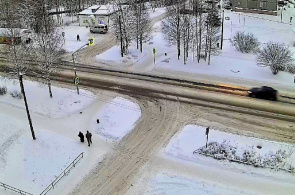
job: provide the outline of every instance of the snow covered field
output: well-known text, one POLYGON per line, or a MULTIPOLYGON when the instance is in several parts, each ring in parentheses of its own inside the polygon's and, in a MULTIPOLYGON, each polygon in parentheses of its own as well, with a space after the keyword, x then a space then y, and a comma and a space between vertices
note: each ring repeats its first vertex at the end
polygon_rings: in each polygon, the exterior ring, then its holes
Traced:
POLYGON ((274 76, 268 67, 260 67, 256 65, 256 55, 252 53, 248 54, 239 52, 231 45, 230 40, 235 34, 238 31, 251 32, 256 36, 261 46, 270 41, 282 43, 288 46, 293 53, 295 59, 295 52, 294 41, 295 33, 293 30, 295 27, 295 20, 292 21, 292 25, 289 24, 289 17, 295 13, 295 9, 292 7, 284 11, 284 23, 280 23, 280 16, 273 16, 258 14, 237 13, 225 10, 225 17, 229 17, 229 20, 225 20, 224 27, 224 42, 223 49, 220 55, 216 56, 212 56, 211 65, 209 65, 202 59, 199 64, 194 56, 190 52, 188 61, 184 66, 183 59, 177 60, 177 52, 175 46, 170 46, 164 39, 161 30, 161 22, 157 22, 153 27, 153 34, 152 39, 143 46, 143 54, 136 49, 136 43, 132 43, 129 49, 131 54, 120 58, 120 47, 116 46, 101 54, 96 56, 97 62, 104 62, 110 65, 128 70, 141 71, 145 72, 149 71, 166 74, 165 70, 171 70, 182 74, 189 73, 197 76, 198 74, 202 75, 213 76, 228 78, 237 78, 247 80, 265 82, 271 85, 276 84, 287 86, 294 86, 294 77, 291 73, 281 72, 274 76), (156 56, 156 64, 153 63, 153 55, 152 50, 155 47, 157 51, 156 56), (163 55, 167 52, 167 56, 163 55))
MULTIPOLYGON (((0 87, 6 86, 7 90, 6 95, 0 95, 0 167, 1 170, 0 181, 1 182, 34 194, 39 194, 83 151, 84 156, 73 170, 64 178, 59 182, 55 189, 50 191, 49 194, 64 194, 69 192, 96 166, 98 162, 102 160, 104 154, 112 150, 116 141, 124 137, 134 126, 136 122, 141 116, 141 111, 138 105, 125 98, 101 94, 97 95, 88 91, 80 90, 80 95, 77 95, 76 91, 64 88, 52 87, 53 95, 53 99, 49 98, 48 88, 36 82, 29 81, 25 81, 25 88, 34 128, 37 140, 33 141, 31 135, 25 111, 23 99, 19 99, 13 98, 9 93, 13 91, 20 91, 18 80, 7 79, 0 76, 0 87), (89 148, 86 143, 79 142, 78 132, 81 131, 85 134, 88 129, 93 135, 93 144, 89 148), (100 119, 100 123, 95 122, 98 117, 100 119), (65 183, 68 188, 64 188, 65 183)), ((15 194, 0 187, 0 194, 15 194)))
MULTIPOLYGON (((25 88, 32 119, 37 140, 33 141, 31 135, 25 111, 23 99, 13 98, 9 93, 20 92, 18 81, 4 78, 0 76, 0 87, 7 86, 7 95, 0 95, 0 182, 7 184, 34 194, 39 194, 83 151, 85 156, 72 171, 64 178, 47 194, 66 194, 70 192, 101 162, 105 155, 113 151, 114 147, 126 134, 130 133, 141 117, 141 110, 138 104, 125 97, 119 97, 114 94, 110 95, 103 92, 92 92, 81 89, 79 96, 75 90, 52 86, 53 98, 49 98, 48 87, 37 82, 25 81, 25 88), (81 143, 77 135, 80 130, 85 134, 87 129, 93 133, 93 144, 89 148, 86 143, 81 143)), ((193 125, 188 125, 175 135, 156 157, 151 157, 151 161, 146 162, 141 177, 135 177, 136 182, 127 194, 221 194, 294 194, 295 188, 294 174, 283 171, 257 167, 216 159, 192 153, 196 150, 204 146, 206 142, 205 127, 193 125)), ((293 45, 295 34, 295 19, 291 25, 280 23, 280 16, 270 16, 254 14, 240 14, 227 11, 225 13, 231 20, 225 20, 225 37, 224 48, 220 56, 213 56, 210 67, 203 60, 199 65, 191 55, 185 66, 182 60, 177 61, 175 47, 167 45, 162 36, 160 21, 154 25, 154 31, 152 39, 144 45, 144 50, 141 54, 135 47, 134 42, 130 48, 130 54, 121 59, 119 45, 95 57, 98 62, 106 62, 110 64, 131 71, 156 72, 165 73, 166 69, 177 72, 237 78, 248 80, 260 81, 270 84, 278 84, 294 86, 292 74, 281 72, 274 76, 268 68, 256 66, 254 54, 243 54, 237 51, 230 43, 229 39, 238 31, 252 32, 262 44, 266 43, 276 37, 276 41, 287 44, 295 53, 293 45), (152 48, 157 48, 156 63, 153 64, 152 48)), ((210 129, 209 142, 215 141, 221 143, 225 140, 237 148, 237 152, 240 156, 245 149, 252 150, 261 156, 276 152, 281 149, 287 151, 289 155, 285 162, 295 167, 295 145, 275 142, 221 132, 216 129, 210 129)), ((96 45, 105 37, 101 34, 91 34, 88 28, 79 27, 77 22, 65 27, 61 27, 61 31, 65 32, 65 49, 69 52, 74 52, 86 43, 88 38, 94 37, 96 45), (80 35, 81 41, 76 40, 76 34, 80 35)), ((288 23, 288 16, 292 15, 293 7, 287 9, 283 22, 288 23)), ((164 13, 165 9, 161 8, 150 14, 152 18, 164 13)), ((0 194, 11 195, 15 193, 0 188, 0 194)))
MULTIPOLYGON (((285 194, 293 194, 295 187, 294 173, 279 171, 267 168, 257 168, 253 166, 236 163, 225 160, 218 160, 198 154, 192 154, 197 149, 203 147, 206 143, 205 127, 193 125, 187 125, 177 134, 171 139, 167 145, 150 164, 145 167, 145 171, 137 183, 129 190, 128 194, 175 194, 276 194, 280 193, 285 194)), ((294 144, 286 144, 232 134, 211 129, 209 135, 209 142, 215 141, 221 143, 226 140, 239 149, 238 153, 248 149, 254 150, 262 156, 271 152, 275 154, 279 149, 291 152, 286 161, 294 166, 295 162, 294 144), (262 147, 261 149, 256 148, 258 145, 262 147)))

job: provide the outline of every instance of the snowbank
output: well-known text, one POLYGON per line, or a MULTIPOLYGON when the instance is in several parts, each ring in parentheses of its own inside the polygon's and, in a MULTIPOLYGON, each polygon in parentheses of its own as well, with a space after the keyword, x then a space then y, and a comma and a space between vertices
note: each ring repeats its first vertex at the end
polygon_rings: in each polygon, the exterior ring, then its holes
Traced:
MULTIPOLYGON (((81 90, 79 96, 75 90, 53 87, 53 99, 49 98, 47 86, 40 85, 39 83, 30 81, 24 81, 29 106, 33 123, 35 134, 37 139, 33 141, 24 106, 23 99, 15 99, 9 93, 15 90, 19 92, 19 88, 18 81, 1 77, 0 82, 0 86, 7 86, 7 95, 0 95, 0 173, 0 182, 7 184, 33 194, 40 194, 72 161, 82 152, 84 152, 84 156, 77 165, 67 176, 61 179, 48 194, 66 194, 73 190, 94 167, 103 159, 104 155, 112 150, 114 142, 108 139, 120 139, 132 130, 141 115, 140 107, 136 104, 124 98, 108 96, 103 99, 106 101, 100 101, 97 96, 87 91, 81 90), (81 131, 85 134, 87 129, 92 133, 92 144, 89 148, 86 142, 81 143, 78 136, 78 132, 81 131), (100 124, 96 123, 96 118, 100 118, 100 124)), ((6 191, 1 186, 0 194, 13 194, 14 192, 6 191)))
POLYGON ((117 97, 111 101, 111 102, 101 109, 99 113, 95 117, 92 124, 94 132, 101 135, 105 138, 116 140, 121 139, 133 129, 136 123, 141 116, 141 111, 139 106, 131 101, 121 97, 117 97), (100 120, 99 125, 96 120, 96 119, 100 120))
MULTIPOLYGON (((249 150, 250 149, 255 152, 261 156, 266 156, 271 153, 275 154, 278 150, 285 150, 288 154, 290 151, 290 155, 286 161, 286 163, 292 165, 294 168, 295 162, 295 152, 294 154, 295 145, 269 141, 265 140, 247 137, 232 134, 223 132, 216 130, 210 129, 209 138, 209 142, 214 142, 221 143, 224 141, 230 145, 236 148, 236 155, 242 156, 245 150, 249 150), (261 149, 258 149, 260 145, 261 149)), ((180 133, 172 138, 167 146, 164 150, 164 154, 174 158, 194 162, 200 163, 201 159, 212 158, 210 157, 203 157, 198 154, 193 154, 195 150, 196 150, 206 145, 206 138, 205 131, 206 127, 197 126, 193 125, 186 125, 180 133)), ((233 169, 250 170, 254 172, 258 171, 259 169, 252 168, 248 165, 242 165, 237 163, 233 163, 227 162, 222 161, 222 163, 217 160, 213 159, 209 161, 222 165, 227 164, 233 169)), ((272 170, 267 169, 269 173, 272 170)), ((264 174, 268 174, 266 170, 264 174)))
MULTIPOLYGON (((89 105, 93 102, 93 93, 80 89, 80 95, 77 95, 76 91, 68 89, 63 88, 59 88, 52 86, 53 99, 49 97, 48 86, 35 82, 25 80, 24 83, 27 99, 30 110, 41 115, 46 116, 52 118, 57 118, 71 115, 72 114, 78 112, 89 105)), ((6 86, 7 90, 7 94, 0 96, 0 101, 22 108, 25 108, 23 99, 11 98, 10 93, 15 91, 20 94, 20 88, 18 79, 11 79, 5 78, 0 76, 0 86, 6 86)))

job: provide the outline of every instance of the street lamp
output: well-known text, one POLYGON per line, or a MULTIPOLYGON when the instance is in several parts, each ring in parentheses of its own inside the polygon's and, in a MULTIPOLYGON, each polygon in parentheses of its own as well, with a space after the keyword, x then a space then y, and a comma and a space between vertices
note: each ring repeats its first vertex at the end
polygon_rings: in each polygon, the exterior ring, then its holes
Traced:
POLYGON ((74 84, 76 85, 77 93, 78 95, 79 93, 79 89, 78 84, 79 86, 79 80, 80 80, 78 76, 77 75, 75 61, 77 57, 79 51, 85 47, 85 46, 89 46, 90 44, 90 46, 94 44, 93 38, 90 38, 88 43, 83 45, 83 46, 79 48, 79 49, 72 53, 72 57, 74 68, 75 77, 74 78, 74 84))

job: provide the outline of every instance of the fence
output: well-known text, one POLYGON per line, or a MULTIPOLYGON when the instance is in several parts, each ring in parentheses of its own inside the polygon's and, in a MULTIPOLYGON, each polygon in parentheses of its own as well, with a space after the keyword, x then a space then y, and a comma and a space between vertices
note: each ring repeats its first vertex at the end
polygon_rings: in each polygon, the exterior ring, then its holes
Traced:
POLYGON ((44 195, 48 193, 49 189, 50 191, 58 181, 69 173, 72 168, 75 167, 75 166, 79 161, 82 157, 83 159, 83 153, 85 152, 82 152, 82 153, 77 156, 79 157, 75 157, 77 158, 73 160, 71 164, 67 167, 65 169, 57 178, 56 176, 56 179, 50 184, 48 186, 40 195, 44 195))
POLYGON ((0 181, 0 186, 4 187, 5 190, 8 189, 15 192, 20 193, 22 195, 34 195, 32 194, 19 189, 13 187, 9 185, 5 184, 1 182, 0 181))

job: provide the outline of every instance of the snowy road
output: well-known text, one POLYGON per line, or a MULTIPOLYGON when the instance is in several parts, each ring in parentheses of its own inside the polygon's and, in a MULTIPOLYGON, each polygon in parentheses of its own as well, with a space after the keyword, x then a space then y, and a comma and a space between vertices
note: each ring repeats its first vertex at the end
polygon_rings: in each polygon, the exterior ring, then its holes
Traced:
MULTIPOLYGON (((201 124, 205 126, 210 125, 223 131, 252 136, 271 139, 278 138, 278 131, 290 132, 290 136, 294 134, 294 127, 292 123, 272 120, 259 117, 252 117, 252 116, 214 109, 201 107, 183 103, 173 102, 165 100, 151 100, 138 98, 138 102, 142 110, 142 118, 133 131, 118 144, 114 152, 107 155, 103 162, 99 164, 92 174, 88 176, 80 186, 74 190, 72 194, 125 194, 130 187, 131 190, 134 183, 145 172, 151 179, 157 171, 149 172, 154 168, 157 170, 157 166, 166 167, 165 160, 158 160, 156 156, 160 149, 166 145, 170 139, 176 132, 187 124, 194 123, 201 124)), ((246 182, 250 186, 257 188, 261 187, 265 189, 270 189, 284 187, 283 191, 290 192, 290 188, 294 188, 294 183, 289 187, 285 187, 282 181, 272 187, 273 181, 268 182, 267 180, 257 178, 249 181, 244 181, 241 173, 233 174, 225 180, 219 177, 214 179, 214 169, 208 175, 198 167, 195 167, 190 174, 194 177, 206 177, 206 178, 241 185, 246 182)), ((140 185, 129 194, 140 194, 145 189, 140 185)), ((168 169, 179 169, 177 164, 169 163, 167 165, 168 169)), ((187 168, 183 167, 180 171, 184 169, 188 172, 187 168)), ((281 137, 281 141, 285 139, 281 137)))
MULTIPOLYGON (((86 64, 98 65, 102 65, 96 61, 95 56, 96 56, 106 51, 111 48, 117 44, 114 29, 110 28, 108 33, 104 34, 100 34, 99 38, 96 38, 98 39, 93 41, 98 44, 96 44, 90 47, 83 49, 78 52, 77 61, 78 62, 82 62, 86 64)), ((151 21, 151 26, 155 24, 157 22, 161 20, 166 17, 166 13, 163 13, 158 16, 154 17, 151 21)), ((71 54, 67 54, 64 56, 64 60, 70 61, 73 59, 72 58, 71 54)), ((105 62, 104 66, 108 67, 109 65, 105 62)))

